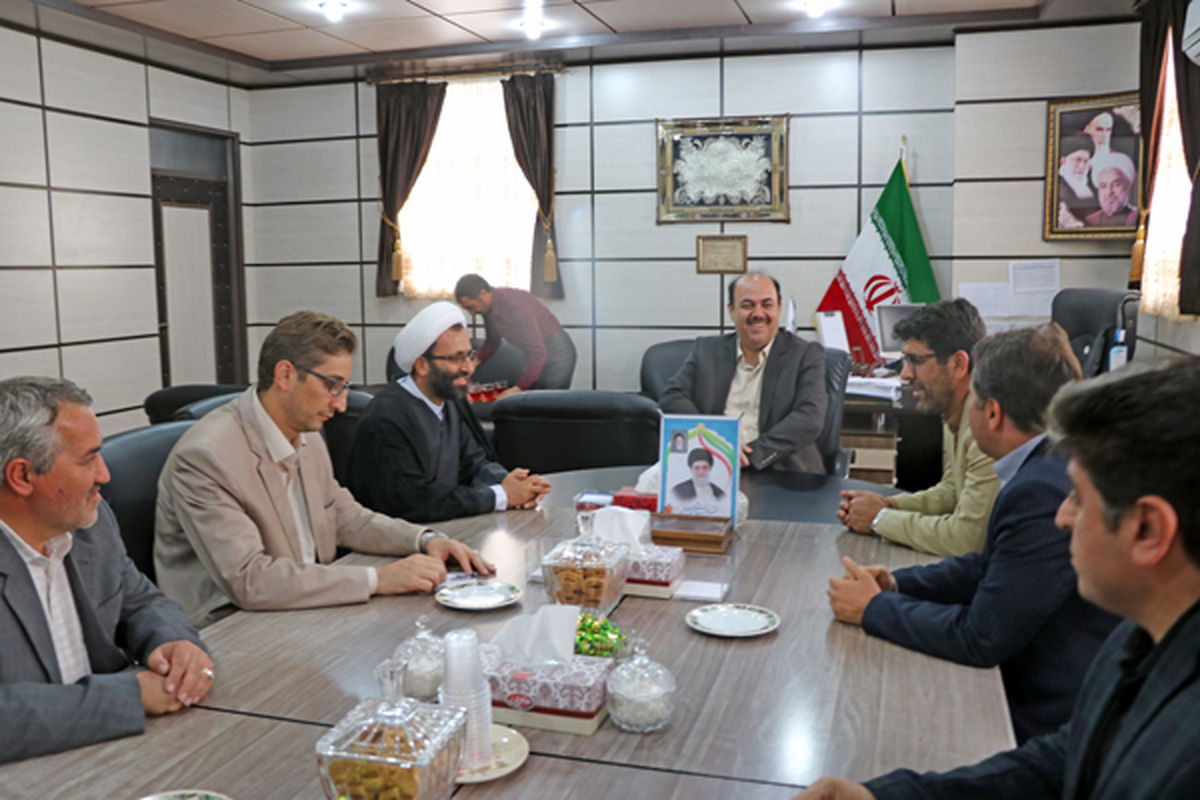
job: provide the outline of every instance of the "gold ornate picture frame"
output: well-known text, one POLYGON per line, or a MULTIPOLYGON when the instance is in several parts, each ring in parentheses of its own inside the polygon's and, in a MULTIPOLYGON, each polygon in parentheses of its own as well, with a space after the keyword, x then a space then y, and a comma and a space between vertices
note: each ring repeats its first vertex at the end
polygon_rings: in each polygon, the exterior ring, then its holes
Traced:
POLYGON ((785 115, 763 117, 657 120, 657 223, 694 222, 720 220, 789 222, 787 161, 789 116, 785 115))
POLYGON ((1135 235, 1138 226, 1142 164, 1141 123, 1138 93, 1127 93, 1052 101, 1048 105, 1047 140, 1043 239, 1129 239, 1135 235))

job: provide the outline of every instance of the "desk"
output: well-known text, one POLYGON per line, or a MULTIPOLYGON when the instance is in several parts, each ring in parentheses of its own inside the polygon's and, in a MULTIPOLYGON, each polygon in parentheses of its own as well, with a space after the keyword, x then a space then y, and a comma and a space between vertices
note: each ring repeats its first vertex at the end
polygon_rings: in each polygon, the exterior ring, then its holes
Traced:
POLYGON ((161 791, 199 788, 222 792, 237 800, 285 800, 323 797, 315 759, 315 744, 327 729, 321 727, 194 708, 176 714, 148 719, 146 734, 0 766, 0 795, 9 798, 54 798, 58 800, 90 800, 97 798, 128 800, 161 791))
MULTIPOLYGON (((742 471, 740 487, 749 500, 749 518, 757 520, 772 520, 790 522, 836 522, 836 513, 841 491, 854 489, 874 491, 884 495, 897 494, 898 490, 892 487, 860 480, 817 474, 770 471, 742 471)), ((546 476, 553 488, 541 504, 549 508, 572 508, 574 495, 584 491, 615 491, 624 486, 633 485, 645 466, 625 466, 561 472, 546 476)))
MULTIPOLYGON (((698 778, 801 786, 828 772, 862 780, 901 765, 919 769, 945 769, 974 761, 1013 745, 999 671, 967 668, 902 649, 833 621, 824 593, 827 577, 841 572, 840 556, 897 567, 928 561, 929 557, 827 524, 751 521, 743 525, 729 557, 736 563, 727 600, 767 605, 781 615, 781 630, 757 639, 736 640, 707 637, 688 630, 682 619, 693 602, 625 598, 611 617, 623 630, 635 629, 649 640, 651 656, 671 669, 679 683, 675 713, 668 729, 646 736, 626 735, 607 723, 591 738, 524 729, 534 754, 681 773, 698 778)), ((427 614, 436 633, 470 625, 485 641, 509 618, 546 603, 540 585, 527 585, 520 606, 481 613, 445 610, 426 596, 375 598, 368 605, 285 612, 237 613, 203 631, 220 675, 204 706, 327 724, 336 723, 360 698, 379 694, 372 669, 410 634, 417 616, 427 614)), ((574 528, 571 509, 552 509, 478 517, 446 524, 446 531, 473 544, 500 567, 501 576, 519 584, 542 537, 568 537, 574 528)), ((354 563, 383 563, 384 559, 354 554, 354 563)), ((589 797, 612 796, 602 782, 589 797)))
POLYGON ((892 403, 848 396, 845 403, 841 442, 842 447, 854 449, 857 457, 851 467, 851 475, 880 483, 894 484, 905 491, 918 491, 936 484, 942 476, 942 422, 939 415, 918 411, 910 388, 905 387, 900 400, 892 403))

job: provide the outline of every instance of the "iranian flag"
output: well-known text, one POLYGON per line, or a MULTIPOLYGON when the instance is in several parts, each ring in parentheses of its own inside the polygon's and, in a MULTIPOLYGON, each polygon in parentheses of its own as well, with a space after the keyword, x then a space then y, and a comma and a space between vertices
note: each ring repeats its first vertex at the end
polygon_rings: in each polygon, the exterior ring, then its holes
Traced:
POLYGON ((880 362, 880 350, 875 311, 876 306, 888 304, 936 302, 940 298, 910 197, 904 163, 900 158, 871 214, 818 307, 818 311, 841 311, 853 357, 859 363, 874 364, 880 362))

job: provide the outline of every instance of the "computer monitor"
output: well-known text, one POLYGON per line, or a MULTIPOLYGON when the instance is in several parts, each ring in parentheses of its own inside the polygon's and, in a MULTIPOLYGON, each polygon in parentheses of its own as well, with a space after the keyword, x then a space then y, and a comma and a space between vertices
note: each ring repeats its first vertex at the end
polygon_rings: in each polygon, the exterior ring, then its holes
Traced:
POLYGON ((923 304, 897 304, 893 305, 878 305, 875 310, 882 358, 887 361, 894 361, 901 358, 901 349, 903 341, 895 336, 893 329, 898 322, 912 314, 916 310, 923 307, 923 304))

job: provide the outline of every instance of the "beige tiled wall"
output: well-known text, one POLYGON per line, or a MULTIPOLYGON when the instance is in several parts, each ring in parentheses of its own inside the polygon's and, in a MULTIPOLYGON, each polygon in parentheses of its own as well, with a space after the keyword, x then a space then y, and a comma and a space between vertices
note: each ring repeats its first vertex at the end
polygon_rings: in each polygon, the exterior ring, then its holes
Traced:
POLYGON ((0 376, 47 374, 72 378, 91 391, 105 434, 145 424, 140 405, 145 395, 159 386, 160 372, 154 260, 148 120, 152 118, 227 130, 232 119, 249 120, 249 93, 116 57, 0 26, 0 376))

